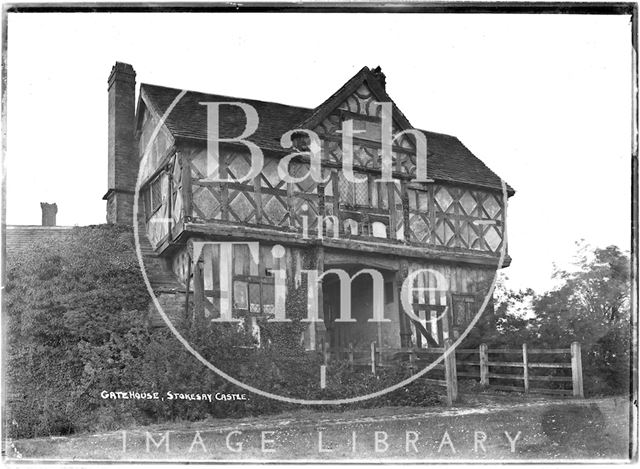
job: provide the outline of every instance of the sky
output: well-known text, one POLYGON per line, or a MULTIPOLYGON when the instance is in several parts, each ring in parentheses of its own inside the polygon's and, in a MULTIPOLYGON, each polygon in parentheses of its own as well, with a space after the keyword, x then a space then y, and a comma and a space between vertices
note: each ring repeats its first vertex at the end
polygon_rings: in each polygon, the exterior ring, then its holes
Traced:
POLYGON ((40 224, 40 202, 58 203, 58 225, 85 225, 105 222, 106 204, 102 199, 107 189, 107 78, 115 60, 132 64, 140 82, 309 107, 320 104, 363 66, 381 66, 387 78, 387 92, 415 127, 457 136, 469 149, 516 190, 508 208, 509 253, 514 261, 505 271, 510 288, 532 287, 539 292, 552 287, 553 264, 566 268, 576 250, 574 243, 580 239, 600 248, 613 244, 630 249, 632 102, 632 72, 629 16, 462 14, 227 14, 11 13, 8 20, 7 77, 7 149, 5 159, 7 182, 6 224, 40 224))

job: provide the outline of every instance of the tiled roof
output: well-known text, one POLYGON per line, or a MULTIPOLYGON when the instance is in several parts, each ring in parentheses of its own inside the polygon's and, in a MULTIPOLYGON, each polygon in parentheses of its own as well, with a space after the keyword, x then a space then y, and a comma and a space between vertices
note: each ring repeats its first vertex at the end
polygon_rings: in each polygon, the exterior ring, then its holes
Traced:
MULTIPOLYGON (((9 257, 32 247, 45 245, 54 241, 63 240, 65 236, 69 235, 74 228, 70 226, 12 225, 6 226, 5 236, 7 257, 9 257)), ((175 292, 184 291, 184 287, 178 280, 170 269, 161 261, 151 247, 147 238, 143 235, 144 231, 140 231, 140 245, 146 271, 154 291, 159 292, 175 292)))
MULTIPOLYGON (((143 235, 144 231, 140 231, 140 246, 146 272, 150 283, 165 312, 174 322, 184 315, 185 296, 184 296, 185 288, 167 265, 165 260, 159 257, 152 248, 146 236, 143 235)), ((75 227, 63 226, 44 226, 12 225, 6 227, 6 250, 8 259, 27 250, 54 244, 58 241, 64 241, 64 237, 69 235, 75 227)), ((150 298, 149 312, 150 310, 149 325, 153 327, 164 327, 164 322, 153 305, 150 298)), ((133 246, 130 253, 135 256, 133 246)))
MULTIPOLYGON (((429 156, 427 160, 428 177, 436 180, 475 185, 493 189, 502 190, 500 177, 497 175, 468 149, 457 137, 423 130, 422 131, 427 137, 429 156)), ((507 182, 506 186, 509 195, 513 195, 515 191, 507 182)))
MULTIPOLYGON (((201 140, 207 140, 207 108, 199 103, 206 102, 230 102, 239 101, 250 104, 256 109, 259 119, 258 130, 247 139, 267 150, 283 151, 280 142, 281 136, 295 125, 312 113, 311 109, 249 99, 232 97, 188 91, 180 100, 169 115, 166 121, 166 126, 175 137, 190 138, 201 140)), ((243 111, 235 106, 226 106, 221 108, 221 114, 224 118, 220 122, 220 138, 230 138, 239 136, 246 126, 246 119, 243 111)), ((141 91, 151 102, 156 111, 162 115, 177 96, 181 90, 146 84, 141 84, 141 91)))
POLYGON ((5 233, 6 251, 8 256, 25 249, 27 249, 37 244, 49 242, 53 239, 60 239, 69 233, 73 227, 67 226, 52 226, 30 225, 11 225, 6 227, 5 233))
MULTIPOLYGON (((256 132, 246 138, 266 150, 285 152, 279 143, 282 134, 314 119, 331 98, 315 109, 311 109, 250 99, 187 91, 166 119, 166 126, 174 137, 207 141, 207 111, 202 102, 239 102, 248 103, 256 109, 259 117, 259 124, 256 132)), ((468 184, 497 190, 501 189, 500 178, 478 158, 456 137, 422 130, 427 137, 429 155, 428 162, 428 177, 438 181, 468 184)), ((147 84, 141 84, 141 93, 159 115, 163 114, 182 90, 147 84)), ((243 111, 235 106, 226 106, 221 108, 220 136, 229 138, 239 136, 246 126, 246 120, 243 111)), ((363 69, 331 97, 336 96, 345 90, 366 69, 363 69)), ((507 185, 510 196, 516 191, 507 185)))

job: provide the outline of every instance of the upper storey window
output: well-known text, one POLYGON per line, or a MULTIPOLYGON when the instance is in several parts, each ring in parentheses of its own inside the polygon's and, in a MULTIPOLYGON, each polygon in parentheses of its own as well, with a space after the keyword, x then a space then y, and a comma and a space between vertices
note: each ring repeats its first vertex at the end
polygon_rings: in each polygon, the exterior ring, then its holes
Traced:
POLYGON ((365 115, 343 110, 340 111, 342 121, 353 120, 353 132, 354 130, 353 138, 356 139, 366 140, 380 143, 382 136, 382 120, 378 117, 365 115))
POLYGON ((354 130, 354 138, 356 138, 379 142, 381 141, 381 123, 377 122, 361 120, 354 120, 353 128, 354 130))

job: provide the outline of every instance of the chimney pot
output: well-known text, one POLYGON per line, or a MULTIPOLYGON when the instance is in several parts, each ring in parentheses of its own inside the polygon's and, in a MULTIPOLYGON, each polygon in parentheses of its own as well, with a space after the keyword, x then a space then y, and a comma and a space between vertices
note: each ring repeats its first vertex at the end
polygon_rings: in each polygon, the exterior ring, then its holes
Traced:
POLYGON ((385 87, 386 89, 386 76, 382 71, 381 67, 377 66, 372 70, 372 74, 376 77, 384 89, 385 87))
POLYGON ((41 202, 42 218, 42 226, 56 226, 57 203, 52 204, 41 202))

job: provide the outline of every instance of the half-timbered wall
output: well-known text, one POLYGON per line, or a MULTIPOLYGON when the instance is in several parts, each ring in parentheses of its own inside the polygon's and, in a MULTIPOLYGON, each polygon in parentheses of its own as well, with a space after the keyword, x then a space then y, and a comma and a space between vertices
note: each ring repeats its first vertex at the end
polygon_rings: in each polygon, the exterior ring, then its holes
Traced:
MULTIPOLYGON (((324 299, 317 298, 320 317, 324 319, 322 330, 326 329, 326 339, 334 346, 361 345, 380 340, 385 346, 395 347, 411 344, 423 347, 435 344, 441 345, 447 337, 458 338, 478 311, 496 273, 492 268, 456 265, 433 262, 411 262, 380 256, 362 254, 351 259, 335 251, 326 252, 323 269, 304 261, 305 257, 313 258, 316 254, 312 248, 285 247, 283 257, 274 256, 272 243, 259 243, 258 261, 251 256, 248 245, 237 244, 226 248, 210 245, 204 247, 196 263, 192 264, 192 252, 186 246, 172 257, 172 268, 178 278, 194 295, 196 306, 205 316, 214 319, 220 316, 221 301, 230 306, 234 319, 273 318, 278 304, 284 305, 287 298, 306 290, 307 276, 302 270, 319 268, 322 272, 332 268, 344 268, 352 275, 361 268, 375 268, 384 275, 384 315, 390 322, 379 324, 371 322, 373 297, 371 277, 363 274, 354 279, 352 286, 352 316, 356 323, 336 323, 335 319, 340 316, 339 297, 340 287, 334 274, 327 275, 323 281, 324 299), (408 275, 420 270, 410 287, 414 314, 420 318, 420 324, 415 324, 404 313, 400 301, 401 287, 408 275), (286 272, 286 290, 282 292, 276 289, 272 269, 286 272), (440 284, 434 274, 425 269, 439 272, 446 280, 446 285, 440 284), (430 335, 431 341, 425 339, 424 334, 430 335)), ((306 317, 308 311, 301 302, 295 314, 306 317)), ((316 330, 314 337, 319 341, 321 333, 316 330)), ((313 340, 307 331, 305 341, 313 340)), ((286 314, 289 318, 294 312, 287 310, 286 314)))
MULTIPOLYGON (((502 196, 499 192, 449 184, 412 182, 416 169, 415 142, 412 136, 405 134, 393 142, 392 153, 394 182, 380 182, 382 161, 381 138, 381 108, 365 83, 314 129, 322 141, 322 175, 328 182, 317 183, 309 176, 297 183, 282 182, 277 170, 279 156, 265 155, 262 173, 252 181, 239 181, 250 169, 250 154, 240 145, 237 150, 223 149, 219 164, 219 177, 230 181, 222 183, 210 181, 205 143, 177 147, 177 155, 168 160, 174 142, 164 125, 157 131, 158 119, 145 108, 139 140, 140 155, 146 154, 142 166, 143 189, 151 203, 145 205, 148 235, 156 247, 185 221, 200 223, 222 222, 244 226, 268 227, 312 237, 320 237, 318 221, 322 221, 322 236, 329 237, 390 240, 471 252, 498 253, 502 246, 504 219, 502 196), (342 167, 343 161, 341 126, 344 120, 353 120, 356 133, 353 139, 355 181, 348 180, 342 167), (155 195, 158 187, 162 192, 161 198, 155 195)), ((309 162, 303 157, 290 163, 288 173, 296 177, 309 174, 309 162)), ((392 128, 395 135, 400 129, 394 120, 392 128)))
MULTIPOLYGON (((420 318, 420 325, 407 321, 411 337, 411 343, 423 347, 427 347, 427 341, 421 336, 420 327, 429 334, 433 340, 439 344, 448 337, 456 338, 461 334, 478 311, 495 275, 495 270, 488 268, 464 266, 459 266, 428 262, 410 262, 408 266, 408 273, 424 269, 440 272, 446 280, 446 290, 443 290, 436 277, 433 273, 426 271, 418 274, 412 287, 419 287, 412 294, 412 302, 414 309, 414 314, 420 318), (435 289, 440 290, 420 290, 420 288, 435 289)), ((484 314, 490 314, 486 310, 484 314)))
MULTIPOLYGON (((182 212, 190 221, 205 223, 217 222, 268 227, 318 237, 318 220, 323 222, 323 235, 344 238, 371 238, 397 240, 412 244, 433 246, 461 250, 497 253, 501 248, 504 219, 500 192, 446 184, 412 182, 416 169, 415 145, 411 136, 403 135, 393 143, 394 182, 376 182, 381 176, 380 109, 366 84, 342 104, 315 129, 322 139, 322 175, 328 182, 317 183, 309 176, 297 183, 286 183, 280 177, 277 169, 279 157, 266 154, 261 175, 250 181, 238 181, 250 171, 250 153, 241 147, 236 150, 223 149, 219 164, 219 177, 230 182, 211 182, 205 145, 178 148, 178 165, 183 165, 180 178, 176 172, 173 176, 172 195, 179 182, 184 199, 172 211, 174 219, 182 212), (341 122, 346 119, 354 120, 354 129, 363 131, 353 138, 355 181, 348 180, 342 167, 341 122)), ((290 163, 289 174, 297 178, 309 174, 308 159, 301 158, 290 163)), ((393 122, 393 133, 399 132, 399 127, 393 122)))
POLYGON ((154 174, 165 156, 173 144, 173 138, 165 126, 158 126, 160 120, 145 107, 142 118, 142 122, 138 139, 138 153, 141 160, 140 170, 140 177, 143 184, 154 174))
MULTIPOLYGON (((313 129, 321 137, 323 183, 311 179, 307 157, 292 160, 287 171, 292 177, 306 177, 295 183, 284 182, 277 173, 280 156, 266 153, 261 174, 252 181, 239 181, 251 168, 250 156, 244 147, 223 147, 219 163, 219 176, 228 182, 211 181, 205 142, 177 145, 165 127, 158 129, 158 119, 145 108, 139 138, 142 186, 140 198, 148 237, 154 247, 177 238, 185 223, 231 225, 241 233, 242 227, 266 228, 313 238, 322 236, 433 247, 465 253, 498 253, 502 247, 505 216, 501 192, 442 182, 416 183, 416 146, 413 137, 403 135, 392 143, 393 182, 380 182, 382 162, 381 137, 381 110, 365 83, 313 129), (353 120, 355 133, 353 144, 355 181, 348 180, 344 172, 341 127, 344 120, 353 120)), ((332 323, 339 314, 339 285, 329 275, 325 280, 327 296, 317 298, 322 324, 309 327, 305 339, 308 344, 319 339, 317 329, 326 326, 334 346, 375 340, 392 347, 414 344, 419 346, 442 345, 444 338, 458 336, 477 312, 495 272, 495 268, 439 262, 413 261, 402 258, 335 248, 286 245, 282 258, 273 257, 273 242, 259 243, 258 258, 254 260, 247 245, 205 246, 194 264, 192 244, 173 244, 169 261, 173 271, 195 299, 195 309, 213 320, 221 315, 221 307, 230 309, 234 317, 252 320, 254 327, 256 318, 271 318, 284 297, 293 296, 308 279, 301 270, 317 267, 302 260, 315 258, 319 272, 342 265, 347 269, 372 267, 384 270, 384 315, 392 321, 382 325, 371 323, 372 295, 370 278, 357 277, 352 286, 353 323, 332 323), (407 275, 423 268, 440 272, 449 282, 446 291, 414 291, 411 301, 420 321, 415 323, 401 311, 400 288, 407 275), (286 271, 286 292, 277 290, 271 269, 286 271)), ((424 272, 417 276, 414 287, 434 287, 434 275, 424 272)), ((393 135, 401 130, 395 121, 392 127, 393 135)))
POLYGON ((204 314, 208 317, 215 318, 220 316, 220 300, 225 297, 220 293, 226 290, 230 292, 229 303, 234 317, 240 318, 253 316, 273 317, 276 299, 282 292, 276 292, 273 270, 285 271, 289 283, 301 284, 302 268, 302 250, 293 248, 285 248, 283 257, 278 258, 272 254, 273 244, 259 243, 259 256, 256 260, 251 253, 248 245, 240 243, 225 247, 217 245, 208 244, 204 246, 197 260, 197 264, 192 263, 193 250, 183 248, 172 257, 171 266, 174 273, 184 285, 189 284, 189 291, 197 291, 199 286, 196 282, 200 281, 204 290, 204 314), (228 270, 224 266, 230 266, 228 270))
MULTIPOLYGON (((310 176, 298 183, 286 183, 279 178, 277 170, 278 158, 265 156, 263 173, 254 181, 238 182, 239 177, 248 173, 250 165, 249 154, 241 151, 224 153, 222 157, 221 174, 225 171, 231 182, 221 183, 207 181, 206 149, 195 148, 182 153, 182 163, 189 165, 192 191, 191 220, 203 223, 221 221, 242 225, 267 226, 272 228, 302 232, 306 224, 307 233, 312 237, 317 237, 318 215, 322 215, 324 236, 335 236, 334 216, 338 219, 339 238, 358 237, 404 240, 408 242, 449 248, 496 253, 500 251, 504 221, 500 193, 442 184, 422 184, 401 182, 379 183, 375 181, 380 175, 355 170, 355 176, 363 182, 350 182, 339 169, 329 166, 323 167, 323 178, 330 177, 327 183, 318 184, 310 176)), ((308 162, 292 162, 289 169, 290 175, 298 177, 309 173, 308 162)))
POLYGON ((183 203, 182 168, 180 159, 173 155, 162 168, 157 168, 153 175, 141 188, 140 201, 145 217, 147 236, 152 245, 156 247, 170 237, 172 230, 181 223, 184 217, 183 203))
POLYGON ((170 188, 170 176, 167 172, 163 171, 156 176, 147 184, 142 192, 142 200, 145 214, 146 228, 147 235, 152 245, 156 246, 167 237, 170 224, 169 214, 170 188))

